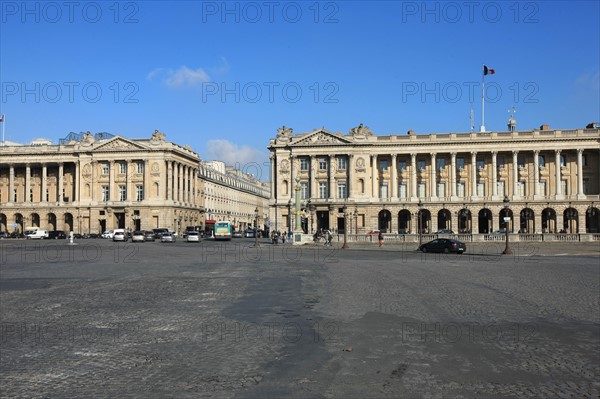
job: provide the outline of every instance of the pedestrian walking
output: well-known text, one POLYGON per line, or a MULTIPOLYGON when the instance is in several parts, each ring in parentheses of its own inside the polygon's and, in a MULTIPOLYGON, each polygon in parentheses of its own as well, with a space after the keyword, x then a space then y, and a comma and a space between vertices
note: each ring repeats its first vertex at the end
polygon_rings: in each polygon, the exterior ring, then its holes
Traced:
POLYGON ((383 241, 383 235, 381 231, 379 231, 378 237, 379 247, 382 247, 383 241))

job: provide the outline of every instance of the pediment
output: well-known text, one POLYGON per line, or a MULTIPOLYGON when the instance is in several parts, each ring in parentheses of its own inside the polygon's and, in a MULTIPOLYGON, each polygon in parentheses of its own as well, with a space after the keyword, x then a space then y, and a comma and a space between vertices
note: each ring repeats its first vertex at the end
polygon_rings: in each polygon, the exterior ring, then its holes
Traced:
POLYGON ((94 151, 126 151, 147 150, 147 147, 140 144, 119 136, 118 136, 111 139, 104 143, 101 143, 92 150, 94 151))
POLYGON ((353 142, 347 138, 331 132, 324 129, 319 129, 293 142, 290 146, 319 145, 329 145, 348 144, 353 142))

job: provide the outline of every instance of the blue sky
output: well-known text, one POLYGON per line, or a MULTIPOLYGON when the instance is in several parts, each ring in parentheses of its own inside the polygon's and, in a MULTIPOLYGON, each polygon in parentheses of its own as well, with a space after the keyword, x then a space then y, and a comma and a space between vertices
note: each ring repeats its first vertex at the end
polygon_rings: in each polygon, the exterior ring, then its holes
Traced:
POLYGON ((6 139, 23 142, 42 136, 56 141, 72 131, 105 131, 134 138, 149 137, 155 128, 164 131, 170 141, 190 145, 204 158, 243 163, 268 160, 265 146, 283 124, 301 133, 320 127, 345 132, 362 122, 378 134, 403 134, 411 128, 417 133, 470 131, 469 108, 473 102, 476 131, 481 123, 481 89, 482 63, 497 71, 487 77, 486 127, 488 131, 506 131, 507 109, 516 107, 517 129, 532 129, 546 122, 553 128, 572 129, 600 119, 600 10, 598 1, 563 2, 555 1, 502 2, 366 2, 356 1, 262 2, 138 1, 78 2, 71 7, 63 2, 1 2, 0 51, 1 113, 6 114, 6 139))

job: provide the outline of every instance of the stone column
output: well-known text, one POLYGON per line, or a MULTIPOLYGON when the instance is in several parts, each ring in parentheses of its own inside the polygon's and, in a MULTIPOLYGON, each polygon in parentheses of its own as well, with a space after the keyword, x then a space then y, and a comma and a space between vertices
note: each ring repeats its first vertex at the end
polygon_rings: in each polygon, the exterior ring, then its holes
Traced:
POLYGON ((476 162, 477 152, 471 152, 471 197, 473 198, 477 198, 477 167, 476 162))
POLYGON ((560 159, 561 151, 559 150, 555 150, 555 179, 556 177, 555 183, 556 187, 555 188, 555 195, 556 199, 563 199, 561 176, 561 170, 560 159))
MULTIPOLYGON (((151 189, 151 178, 150 173, 151 169, 150 162, 148 159, 144 159, 143 162, 143 188, 142 192, 143 197, 143 201, 145 201, 150 197, 151 189)), ((157 193, 157 195, 160 199, 160 185, 159 187, 159 193, 157 193)))
POLYGON ((24 200, 25 204, 30 202, 30 198, 31 184, 30 186, 31 180, 31 173, 30 164, 26 164, 25 171, 25 193, 24 200))
POLYGON ((317 181, 316 177, 317 167, 317 160, 315 156, 311 154, 310 159, 310 169, 311 167, 310 174, 310 189, 309 198, 314 198, 312 199, 318 198, 317 191, 317 181))
POLYGON ((173 199, 176 203, 179 199, 179 165, 177 162, 173 161, 173 199))
MULTIPOLYGON (((131 194, 132 196, 131 186, 131 182, 130 169, 131 165, 130 160, 126 160, 125 164, 126 166, 125 171, 126 169, 125 178, 125 197, 126 201, 131 201, 132 199, 131 194)), ((126 221, 126 224, 130 222, 126 221)), ((129 215, 126 217, 129 218, 129 215)))
MULTIPOLYGON (((436 175, 437 177, 436 170, 436 153, 431 153, 431 172, 430 191, 430 196, 433 200, 437 199, 437 185, 436 187, 437 180, 436 175)), ((432 221, 433 219, 433 214, 432 216, 432 221)), ((437 225, 437 220, 436 223, 437 225)))
POLYGON ((378 156, 379 155, 376 154, 372 155, 372 198, 379 198, 378 192, 377 189, 377 181, 378 169, 377 160, 378 156))
POLYGON ((73 182, 75 186, 74 202, 75 201, 80 201, 80 175, 81 171, 80 166, 80 162, 78 159, 75 163, 75 172, 73 178, 73 182))
POLYGON ((109 201, 113 201, 114 195, 114 188, 115 184, 114 177, 114 161, 110 160, 112 161, 109 161, 109 190, 108 199, 109 201))
POLYGON ((583 191, 583 161, 582 157, 583 153, 583 149, 577 149, 577 197, 580 198, 585 198, 585 195, 583 191))
POLYGON ((41 202, 47 202, 46 192, 47 190, 47 166, 44 162, 44 164, 42 164, 42 172, 41 193, 41 202))
POLYGON ((451 188, 451 200, 455 200, 456 198, 457 185, 456 170, 456 157, 457 153, 452 151, 451 156, 451 172, 450 176, 451 180, 450 184, 451 188))
POLYGON ((14 197, 14 186, 15 174, 14 165, 10 164, 12 165, 9 165, 9 189, 8 202, 16 202, 14 197))
POLYGON ((391 156, 391 194, 392 200, 397 200, 398 196, 398 183, 397 174, 398 176, 397 169, 397 154, 393 153, 391 156))
POLYGON ((411 174, 410 178, 411 182, 411 200, 415 201, 417 198, 417 179, 416 162, 416 158, 417 154, 415 153, 411 153, 411 174))
POLYGON ((534 150, 534 177, 533 181, 534 187, 534 198, 537 198, 539 195, 539 150, 534 150))
POLYGON ((167 200, 173 200, 173 168, 172 161, 168 160, 167 162, 166 160, 167 168, 167 172, 166 176, 167 180, 166 185, 166 190, 167 200))
POLYGON ((182 180, 182 195, 181 202, 187 203, 188 201, 188 188, 189 190, 188 184, 189 186, 188 180, 189 170, 187 165, 182 164, 181 168, 182 168, 183 179, 182 180))
POLYGON ((497 200, 498 194, 497 171, 497 151, 492 151, 492 169, 491 173, 492 177, 492 198, 497 200))
POLYGON ((63 195, 64 179, 64 166, 62 162, 60 164, 59 162, 58 181, 58 201, 61 205, 62 204, 64 199, 63 195))
POLYGON ((346 172, 347 178, 347 192, 348 198, 353 198, 353 192, 354 186, 352 182, 352 166, 354 163, 354 154, 349 154, 347 160, 347 168, 346 172))
POLYGON ((193 169, 192 167, 188 167, 188 204, 190 204, 190 206, 193 202, 192 198, 193 188, 193 177, 192 179, 193 173, 193 169))
POLYGON ((276 171, 275 164, 275 156, 272 152, 269 156, 270 164, 270 199, 272 202, 275 198, 275 188, 276 182, 275 169, 276 171))
POLYGON ((513 199, 515 199, 519 197, 518 188, 519 174, 517 158, 518 158, 518 151, 513 151, 512 153, 513 157, 512 164, 512 184, 513 188, 512 191, 512 195, 513 199))
POLYGON ((329 192, 328 198, 332 199, 336 198, 335 191, 335 155, 331 154, 329 154, 329 168, 328 172, 329 176, 329 192))
MULTIPOLYGON (((294 198, 293 197, 295 177, 295 164, 296 156, 290 154, 290 181, 289 181, 287 189, 290 195, 290 199, 294 198)), ((275 199, 274 194, 273 192, 270 199, 275 199)))

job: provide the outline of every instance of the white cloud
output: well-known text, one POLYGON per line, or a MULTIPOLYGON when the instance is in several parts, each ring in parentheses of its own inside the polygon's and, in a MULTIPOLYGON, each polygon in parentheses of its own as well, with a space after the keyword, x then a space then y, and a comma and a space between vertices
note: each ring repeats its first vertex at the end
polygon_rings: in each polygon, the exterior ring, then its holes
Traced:
POLYGON ((170 70, 166 79, 165 80, 165 84, 169 87, 174 88, 195 86, 200 84, 204 82, 209 82, 210 78, 203 68, 199 68, 196 70, 191 69, 186 66, 181 66, 178 70, 174 71, 170 70))
POLYGON ((240 146, 227 140, 219 139, 207 141, 206 148, 207 160, 217 160, 222 161, 227 165, 233 166, 247 173, 251 173, 260 180, 265 181, 269 181, 269 162, 267 153, 246 145, 240 146))

